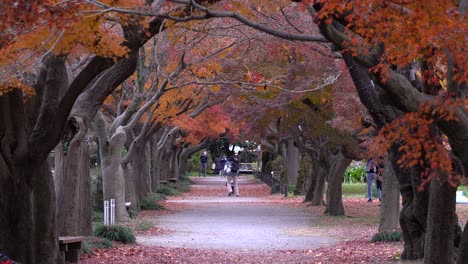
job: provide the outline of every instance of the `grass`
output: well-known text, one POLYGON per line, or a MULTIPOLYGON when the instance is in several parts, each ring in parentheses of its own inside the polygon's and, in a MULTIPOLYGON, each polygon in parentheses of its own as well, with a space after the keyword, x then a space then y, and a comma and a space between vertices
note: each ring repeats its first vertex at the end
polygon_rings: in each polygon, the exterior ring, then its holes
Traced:
MULTIPOLYGON (((367 197, 367 184, 365 183, 343 183, 342 185, 342 189, 343 197, 347 197, 349 198, 356 197, 360 197, 364 198, 367 197)), ((377 190, 375 184, 376 183, 373 183, 372 188, 373 188, 373 192, 372 193, 375 199, 377 196, 377 190)))
MULTIPOLYGON (((198 177, 199 175, 198 171, 194 172, 191 172, 187 173, 187 176, 192 177, 198 177)), ((215 174, 207 171, 207 175, 206 175, 207 177, 220 176, 217 174, 215 174)), ((200 176, 203 177, 203 174, 200 176)))
POLYGON ((460 185, 457 190, 459 191, 463 191, 465 194, 466 196, 468 193, 468 185, 460 185))

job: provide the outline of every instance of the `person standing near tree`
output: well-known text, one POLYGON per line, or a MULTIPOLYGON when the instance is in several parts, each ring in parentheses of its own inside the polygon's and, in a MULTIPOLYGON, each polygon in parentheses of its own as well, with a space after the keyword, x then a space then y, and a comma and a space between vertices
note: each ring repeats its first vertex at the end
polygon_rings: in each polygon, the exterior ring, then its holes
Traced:
POLYGON ((204 175, 204 177, 206 177, 207 165, 208 160, 208 156, 206 151, 203 151, 200 157, 200 164, 199 173, 199 177, 201 177, 201 173, 203 169, 204 175))
POLYGON ((376 186, 378 194, 379 201, 381 202, 382 200, 382 184, 384 168, 384 160, 382 156, 380 156, 378 160, 377 167, 377 171, 375 181, 376 179, 376 186))
POLYGON ((366 167, 366 177, 367 187, 368 201, 366 202, 372 203, 373 199, 372 192, 372 185, 373 181, 376 176, 377 168, 377 164, 374 159, 370 158, 367 162, 366 167))
POLYGON ((238 178, 241 159, 239 155, 238 156, 238 151, 236 151, 235 154, 230 157, 229 157, 228 161, 230 162, 230 171, 227 175, 227 180, 228 196, 235 194, 238 198, 239 196, 238 178), (232 190, 231 181, 231 179, 234 183, 234 190, 232 190))

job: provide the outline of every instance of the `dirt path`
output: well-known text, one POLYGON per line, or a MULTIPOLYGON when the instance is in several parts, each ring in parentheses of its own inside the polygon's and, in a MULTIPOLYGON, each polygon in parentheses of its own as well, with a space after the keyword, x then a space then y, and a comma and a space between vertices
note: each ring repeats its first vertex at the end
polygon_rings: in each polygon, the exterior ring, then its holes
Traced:
POLYGON ((400 263, 394 259, 401 251, 402 243, 371 243, 370 239, 378 226, 378 206, 370 205, 360 198, 348 198, 344 200, 347 213, 347 217, 329 217, 323 215, 323 207, 307 207, 301 202, 301 198, 285 198, 280 195, 271 195, 269 187, 259 182, 251 176, 240 176, 240 197, 228 197, 224 178, 219 177, 193 178, 195 183, 189 192, 180 197, 170 197, 163 205, 169 210, 161 211, 141 211, 136 222, 149 221, 155 224, 155 228, 140 233, 137 237, 137 244, 126 245, 118 243, 115 248, 83 255, 80 262, 84 264, 107 263, 119 264, 188 263, 202 264, 209 263, 245 263, 249 264, 268 263, 334 263, 400 263))
POLYGON ((314 217, 300 208, 293 208, 272 203, 264 192, 253 194, 242 195, 242 191, 258 188, 260 184, 250 176, 242 176, 240 187, 241 197, 227 197, 224 184, 226 180, 222 177, 194 178, 195 184, 192 189, 200 189, 190 194, 202 195, 205 188, 207 196, 193 196, 189 194, 181 199, 169 200, 168 203, 177 203, 186 205, 185 209, 173 214, 164 215, 155 219, 157 227, 171 232, 158 236, 137 236, 137 242, 143 245, 155 245, 167 247, 178 247, 204 249, 270 250, 307 249, 315 248, 335 243, 337 239, 311 234, 303 234, 297 231, 313 226, 314 217), (213 187, 220 188, 219 192, 210 191, 213 187))

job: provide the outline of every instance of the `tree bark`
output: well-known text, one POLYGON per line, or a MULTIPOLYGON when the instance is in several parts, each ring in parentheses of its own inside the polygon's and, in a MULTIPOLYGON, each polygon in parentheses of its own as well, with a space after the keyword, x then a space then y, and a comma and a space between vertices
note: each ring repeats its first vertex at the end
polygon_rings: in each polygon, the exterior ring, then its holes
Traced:
POLYGON ((401 153, 398 150, 399 146, 395 144, 389 151, 389 158, 392 163, 392 167, 395 171, 399 184, 402 197, 402 209, 400 213, 400 224, 405 241, 404 248, 401 257, 405 259, 413 260, 423 258, 424 254, 424 240, 426 229, 428 207, 429 195, 429 191, 427 187, 422 190, 418 190, 420 183, 420 178, 421 168, 415 167, 408 169, 399 168, 397 162, 400 158, 401 153))
POLYGON ((400 199, 399 184, 391 164, 389 160, 386 160, 385 164, 384 169, 382 188, 382 199, 380 215, 379 233, 390 233, 396 230, 400 229, 399 224, 400 199))
POLYGON ((467 263, 468 259, 468 220, 465 224, 463 232, 461 238, 461 242, 458 251, 459 252, 457 258, 457 264, 462 264, 467 263))
POLYGON ((328 174, 327 204, 326 203, 327 208, 325 213, 332 216, 340 216, 345 215, 344 207, 342 201, 342 184, 344 173, 346 169, 349 165, 351 163, 351 159, 345 158, 341 151, 334 157, 333 161, 334 160, 328 174))
POLYGON ((81 119, 70 118, 64 139, 65 143, 61 141, 55 149, 55 164, 59 165, 55 168, 55 182, 57 194, 56 205, 57 203, 57 224, 58 234, 62 236, 78 236, 76 235, 88 236, 92 234, 92 228, 91 217, 92 209, 90 196, 90 178, 89 169, 90 165, 89 150, 88 146, 84 140, 87 132, 87 128, 81 119))
POLYGON ((299 168, 299 162, 300 158, 299 154, 299 150, 294 144, 294 139, 290 139, 286 141, 286 159, 287 175, 288 185, 293 186, 297 185, 297 180, 299 168))
POLYGON ((148 195, 151 191, 152 182, 151 175, 151 163, 150 142, 145 142, 134 142, 132 147, 135 148, 134 153, 130 158, 130 162, 124 165, 125 170, 126 190, 127 196, 126 200, 129 202, 132 202, 131 207, 133 209, 139 209, 139 205, 141 200, 148 195))
POLYGON ((47 160, 45 160, 34 170, 38 170, 30 174, 35 178, 33 193, 33 206, 34 226, 35 230, 34 234, 36 263, 42 264, 55 263, 59 262, 59 256, 56 223, 56 216, 54 184, 52 174, 47 160))
MULTIPOLYGON (((32 208, 31 199, 32 201, 32 188, 30 178, 23 178, 23 173, 17 170, 13 164, 9 163, 2 152, 0 156, 0 193, 2 193, 0 201, 0 233, 0 251, 6 254, 13 259, 23 263, 36 263, 36 259, 34 253, 34 240, 30 238, 33 233, 32 208)), ((5 144, 4 139, 1 144, 5 144)))
POLYGON ((324 205, 324 196, 326 179, 327 177, 326 172, 320 165, 316 170, 316 174, 317 182, 315 186, 315 189, 313 190, 314 194, 313 198, 310 204, 313 206, 317 206, 324 205))
POLYGON ((425 240, 424 259, 424 263, 431 264, 449 264, 454 262, 454 251, 455 245, 454 241, 460 241, 460 235, 458 221, 455 212, 456 203, 455 201, 456 187, 454 187, 447 181, 447 177, 440 175, 440 180, 433 179, 430 184, 429 211, 427 219, 427 232, 425 240))
POLYGON ((317 184, 317 175, 314 175, 312 168, 311 168, 306 179, 305 180, 305 185, 306 185, 304 202, 310 202, 313 200, 315 192, 315 187, 317 184))
POLYGON ((93 122, 93 126, 99 140, 103 186, 103 199, 110 201, 111 199, 115 199, 115 222, 128 221, 128 216, 125 205, 125 181, 123 169, 121 165, 121 157, 124 144, 126 140, 126 134, 120 126, 110 139, 107 137, 107 128, 106 121, 98 114, 93 122))

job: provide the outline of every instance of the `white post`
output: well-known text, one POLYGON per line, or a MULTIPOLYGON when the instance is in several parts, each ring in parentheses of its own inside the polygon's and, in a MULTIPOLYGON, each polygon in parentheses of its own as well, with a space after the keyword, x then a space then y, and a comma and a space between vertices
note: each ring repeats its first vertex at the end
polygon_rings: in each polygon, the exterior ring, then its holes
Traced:
POLYGON ((110 225, 114 225, 115 221, 115 199, 111 199, 110 202, 110 225))
POLYGON ((109 201, 105 200, 104 203, 104 225, 109 225, 109 201))

